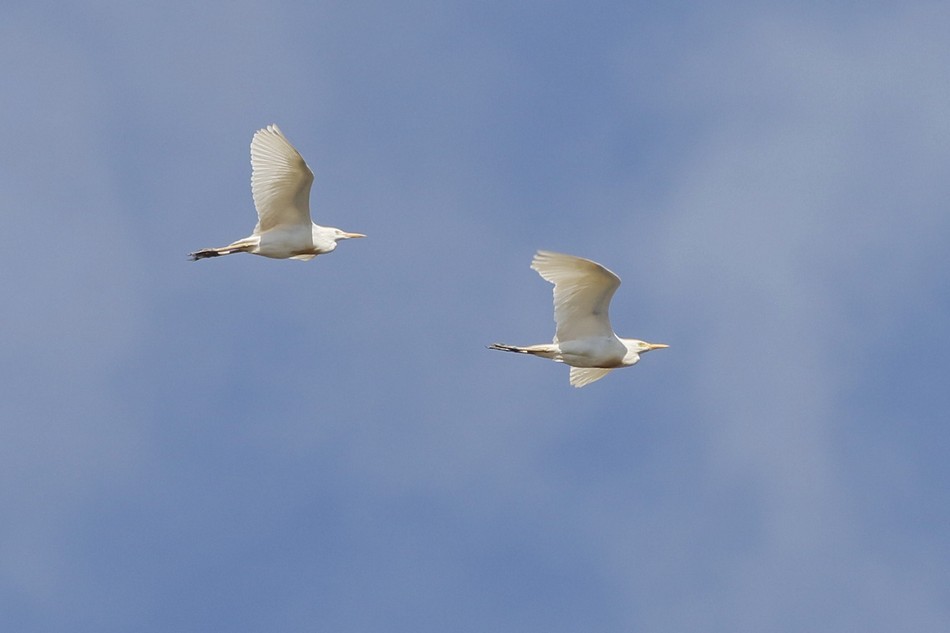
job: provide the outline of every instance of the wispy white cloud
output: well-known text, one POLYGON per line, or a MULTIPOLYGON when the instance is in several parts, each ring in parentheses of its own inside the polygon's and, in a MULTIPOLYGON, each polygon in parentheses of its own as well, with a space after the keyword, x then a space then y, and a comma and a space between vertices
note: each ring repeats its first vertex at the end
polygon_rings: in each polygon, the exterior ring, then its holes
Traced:
MULTIPOLYGON (((947 185, 932 175, 932 165, 946 162, 946 149, 932 141, 946 134, 941 106, 948 95, 933 84, 937 69, 950 60, 932 24, 946 23, 946 14, 911 9, 900 15, 866 16, 844 27, 810 16, 742 17, 730 23, 728 34, 709 35, 702 49, 682 51, 651 88, 650 97, 671 107, 671 118, 700 121, 680 169, 655 188, 667 192, 654 240, 643 240, 637 260, 653 302, 667 306, 678 334, 702 322, 702 338, 690 336, 687 352, 698 368, 689 387, 697 428, 708 439, 706 475, 722 487, 716 495, 739 489, 750 539, 738 547, 713 543, 693 561, 677 561, 677 579, 692 565, 710 562, 718 573, 682 596, 677 613, 692 613, 669 625, 669 603, 660 603, 653 618, 659 628, 689 628, 701 622, 735 631, 778 627, 887 630, 912 619, 938 631, 948 614, 932 588, 932 576, 926 566, 911 566, 877 554, 875 530, 868 531, 866 511, 850 502, 855 492, 842 448, 854 412, 842 397, 862 365, 884 362, 892 327, 917 310, 908 287, 939 287, 939 262, 945 259, 936 236, 947 230, 947 185), (872 315, 855 310, 856 305, 873 306, 872 315), (919 590, 905 594, 907 583, 919 590)), ((913 460, 907 446, 896 445, 897 461, 913 460)), ((635 234, 638 222, 631 219, 622 235, 635 234)))

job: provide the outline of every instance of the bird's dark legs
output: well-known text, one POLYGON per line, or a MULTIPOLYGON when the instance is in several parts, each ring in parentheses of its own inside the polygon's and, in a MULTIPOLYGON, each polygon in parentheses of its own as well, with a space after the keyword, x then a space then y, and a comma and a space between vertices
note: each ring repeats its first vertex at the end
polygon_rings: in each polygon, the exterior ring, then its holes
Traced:
POLYGON ((200 259, 215 257, 219 256, 223 254, 216 249, 212 249, 204 249, 194 252, 189 255, 191 261, 197 261, 200 259))

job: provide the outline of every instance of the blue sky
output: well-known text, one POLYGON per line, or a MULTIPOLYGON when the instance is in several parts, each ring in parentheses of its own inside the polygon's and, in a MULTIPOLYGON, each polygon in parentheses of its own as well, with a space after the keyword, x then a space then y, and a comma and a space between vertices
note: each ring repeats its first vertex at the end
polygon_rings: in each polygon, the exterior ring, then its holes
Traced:
POLYGON ((166 3, 149 7, 101 2, 10 5, 0 26, 1 202, 5 214, 0 417, 0 613, 10 631, 740 631, 950 631, 950 390, 950 254, 950 81, 950 12, 944 3, 538 3, 166 3), (571 389, 564 366, 485 350, 489 342, 542 343, 552 336, 550 286, 527 267, 539 247, 602 261, 624 279, 611 313, 619 334, 672 345, 582 390, 571 389), (237 256, 191 264, 186 253, 243 237, 254 227, 248 148, 254 130, 277 122, 314 168, 314 220, 369 235, 309 263, 237 256))

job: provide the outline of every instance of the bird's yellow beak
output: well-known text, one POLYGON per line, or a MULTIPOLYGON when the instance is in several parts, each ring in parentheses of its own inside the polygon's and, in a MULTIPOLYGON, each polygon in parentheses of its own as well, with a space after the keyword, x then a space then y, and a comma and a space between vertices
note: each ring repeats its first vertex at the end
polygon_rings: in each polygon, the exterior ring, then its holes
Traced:
POLYGON ((366 235, 358 233, 350 233, 344 232, 345 237, 348 238, 364 238, 367 236, 366 235))
POLYGON ((651 350, 667 348, 670 346, 666 344, 649 344, 649 349, 651 350))

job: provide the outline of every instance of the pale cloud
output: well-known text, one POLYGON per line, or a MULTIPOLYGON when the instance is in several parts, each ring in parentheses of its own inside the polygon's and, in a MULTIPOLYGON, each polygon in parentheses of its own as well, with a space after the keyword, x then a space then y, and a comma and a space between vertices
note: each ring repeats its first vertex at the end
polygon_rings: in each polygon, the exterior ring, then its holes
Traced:
POLYGON ((116 368, 138 333, 143 289, 139 287, 141 264, 135 249, 137 238, 126 219, 119 192, 122 188, 110 166, 106 129, 110 108, 99 88, 101 78, 88 56, 71 41, 57 38, 47 29, 29 29, 15 19, 5 23, 0 48, 7 64, 7 100, 17 100, 21 115, 10 121, 4 138, 2 189, 5 235, 0 264, 5 271, 2 308, 3 385, 5 393, 0 406, 5 438, 0 449, 0 502, 8 519, 0 529, 0 551, 5 562, 0 579, 3 597, 19 605, 16 616, 60 603, 64 609, 81 608, 86 591, 69 589, 84 585, 69 557, 71 535, 90 501, 121 488, 125 479, 135 475, 141 437, 115 387, 116 368))
MULTIPOLYGON (((672 116, 700 121, 679 170, 669 175, 656 237, 636 259, 652 292, 649 303, 666 306, 679 333, 695 319, 705 328, 688 350, 698 368, 689 386, 697 428, 707 439, 707 475, 721 487, 716 494, 740 491, 751 538, 739 548, 716 547, 696 554, 700 561, 711 561, 718 573, 680 598, 678 613, 692 613, 670 623, 666 603, 654 613, 652 624, 667 631, 707 624, 729 630, 862 628, 883 631, 915 619, 929 630, 939 630, 949 614, 933 592, 928 570, 880 556, 862 524, 869 518, 850 502, 853 482, 839 445, 854 413, 840 396, 855 382, 853 355, 878 363, 892 324, 918 308, 905 299, 914 289, 936 284, 942 247, 936 236, 947 232, 947 184, 932 177, 932 165, 947 163, 947 147, 933 141, 946 136, 947 89, 934 83, 937 69, 950 62, 950 52, 938 46, 933 13, 911 9, 902 15, 866 17, 839 27, 788 16, 740 18, 730 25, 728 36, 711 34, 701 53, 683 52, 651 87, 650 98, 672 106, 672 116), (854 305, 874 305, 874 314, 855 313, 854 305), (902 592, 909 583, 921 591, 902 592)), ((682 575, 693 561, 676 561, 682 575)), ((634 219, 623 234, 638 230, 634 219)))

